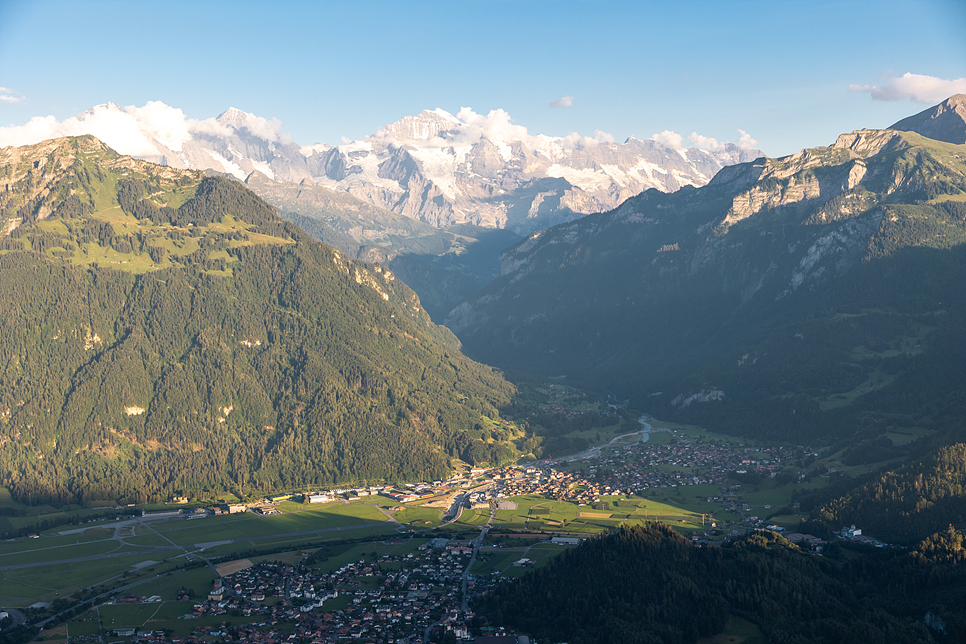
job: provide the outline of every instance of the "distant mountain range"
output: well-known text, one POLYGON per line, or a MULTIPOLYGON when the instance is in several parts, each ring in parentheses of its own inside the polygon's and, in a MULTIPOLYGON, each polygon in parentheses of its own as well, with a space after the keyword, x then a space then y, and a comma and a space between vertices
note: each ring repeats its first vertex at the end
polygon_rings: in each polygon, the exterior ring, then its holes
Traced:
POLYGON ((864 423, 940 427, 966 412, 966 326, 966 147, 918 134, 914 129, 959 142, 966 133, 962 115, 966 98, 960 95, 886 130, 861 130, 840 136, 835 143, 778 159, 761 159, 724 168, 703 188, 684 188, 670 194, 650 189, 609 211, 534 233, 503 253, 501 277, 452 311, 446 321, 473 357, 504 368, 534 370, 606 389, 649 411, 744 433, 797 440, 857 430, 864 423))
MULTIPOLYGON (((231 107, 216 118, 190 122, 179 110, 154 101, 142 107, 102 104, 64 122, 58 131, 71 134, 89 133, 100 137, 120 153, 170 167, 222 173, 238 178, 280 211, 282 216, 355 258, 384 262, 417 293, 434 320, 440 321, 453 306, 499 275, 499 252, 532 231, 608 209, 647 188, 669 191, 688 185, 705 185, 723 166, 759 157, 760 151, 724 143, 713 150, 683 149, 650 140, 629 139, 623 144, 572 135, 568 137, 531 136, 499 109, 484 117, 464 107, 456 117, 440 109, 402 118, 363 140, 334 146, 300 146, 281 130, 281 124, 231 107)), ((43 118, 25 138, 50 130, 43 118)))
POLYGON ((653 140, 629 139, 622 144, 588 138, 529 136, 524 128, 513 126, 500 113, 484 117, 464 108, 456 117, 440 109, 405 117, 364 140, 337 146, 315 145, 303 149, 313 179, 325 186, 347 192, 368 202, 437 226, 464 223, 510 229, 520 234, 610 208, 650 187, 669 192, 686 185, 705 185, 723 166, 757 158, 762 152, 726 144, 712 151, 697 148, 677 149, 653 140))
MULTIPOLYGON (((590 213, 606 210, 650 187, 669 192, 686 185, 704 186, 723 166, 761 157, 761 152, 725 143, 712 150, 676 148, 653 140, 629 139, 622 144, 586 137, 554 137, 527 134, 526 128, 511 124, 509 115, 499 109, 484 117, 465 107, 455 116, 440 109, 402 118, 363 140, 344 144, 300 146, 280 130, 279 123, 231 107, 214 119, 188 123, 184 118, 157 118, 173 109, 155 102, 140 108, 103 103, 71 119, 74 134, 89 128, 122 153, 170 167, 219 171, 247 181, 254 171, 271 181, 311 188, 315 184, 350 195, 369 205, 436 227, 467 223, 486 227, 507 228, 523 234, 590 213)), ((374 224, 371 212, 357 206, 355 225, 333 227, 363 243, 381 242, 384 236, 418 234, 388 215, 374 224)), ((298 194, 276 197, 278 207, 296 212, 296 204, 305 205, 298 194)), ((329 204, 319 203, 316 188, 313 207, 325 212, 329 204)), ((254 187, 271 194, 264 180, 254 187)))

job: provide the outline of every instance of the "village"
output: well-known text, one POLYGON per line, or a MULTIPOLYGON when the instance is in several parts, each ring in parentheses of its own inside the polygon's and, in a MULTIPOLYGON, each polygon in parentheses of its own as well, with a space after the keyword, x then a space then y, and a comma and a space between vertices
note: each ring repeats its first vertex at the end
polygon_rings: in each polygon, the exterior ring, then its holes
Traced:
MULTIPOLYGON (((307 552, 301 563, 262 562, 217 578, 207 597, 178 619, 188 620, 225 615, 225 620, 218 626, 200 626, 188 637, 170 637, 162 631, 146 631, 133 628, 114 628, 110 634, 146 642, 170 642, 174 644, 190 644, 215 638, 228 642, 275 644, 286 641, 309 642, 320 644, 352 639, 371 644, 387 644, 422 641, 424 635, 436 631, 438 642, 450 631, 457 640, 470 638, 474 612, 462 609, 461 582, 474 550, 466 543, 437 538, 422 543, 416 551, 398 555, 386 554, 346 564, 330 572, 324 572, 318 561, 307 552), (258 618, 238 625, 240 618, 258 618)), ((485 578, 469 579, 467 591, 470 598, 491 589, 496 581, 485 578)), ((119 603, 149 601, 153 598, 131 597, 118 599, 119 603)), ((404 539, 394 539, 389 544, 405 544, 404 539)))
MULTIPOLYGON (((487 641, 497 635, 500 642, 518 641, 516 635, 491 632, 473 612, 473 599, 535 564, 530 544, 545 543, 544 549, 572 547, 588 536, 572 532, 582 520, 599 522, 591 534, 628 520, 647 520, 646 508, 657 508, 669 495, 684 499, 683 490, 701 491, 691 503, 708 503, 708 510, 681 510, 701 519, 686 534, 699 545, 711 545, 758 528, 775 531, 807 550, 820 553, 827 541, 767 522, 769 505, 751 506, 742 492, 779 475, 797 482, 805 475, 801 459, 816 455, 807 447, 747 445, 650 426, 637 442, 620 441, 580 459, 545 460, 493 468, 472 468, 432 482, 331 489, 275 496, 244 503, 225 503, 212 507, 147 513, 144 517, 188 519, 248 512, 263 516, 292 511, 292 503, 313 505, 365 503, 380 507, 388 517, 415 507, 436 509, 439 519, 431 527, 400 523, 394 535, 372 541, 373 551, 358 545, 354 559, 329 565, 326 547, 294 554, 298 560, 276 561, 268 556, 219 564, 217 577, 204 600, 183 590, 177 598, 192 607, 177 619, 200 621, 189 635, 183 627, 175 637, 170 630, 147 630, 143 624, 104 624, 100 641, 195 643, 215 641, 254 644, 361 642, 372 644, 472 641, 487 641), (486 535, 495 518, 503 534, 486 535), (564 520, 559 513, 569 506, 576 519, 564 520), (459 534, 469 528, 474 532, 468 538, 459 534), (729 518, 714 518, 719 511, 729 518)), ((852 525, 839 535, 844 539, 884 547, 852 525)), ((132 595, 114 599, 117 604, 159 602, 161 597, 132 595)))

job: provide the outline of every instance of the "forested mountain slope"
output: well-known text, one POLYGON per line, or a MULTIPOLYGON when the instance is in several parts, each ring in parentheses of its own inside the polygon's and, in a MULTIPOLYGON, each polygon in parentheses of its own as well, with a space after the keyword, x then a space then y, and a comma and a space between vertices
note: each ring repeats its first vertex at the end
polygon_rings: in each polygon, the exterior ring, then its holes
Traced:
POLYGON ((769 530, 747 535, 723 547, 696 547, 662 523, 643 526, 621 527, 605 537, 590 539, 552 559, 546 566, 504 584, 481 602, 477 609, 496 624, 516 627, 542 641, 566 641, 576 644, 691 644, 722 632, 730 617, 743 617, 759 627, 769 642, 804 644, 858 642, 887 644, 961 641, 966 629, 961 608, 966 569, 963 564, 962 534, 952 529, 934 535, 909 551, 892 550, 867 554, 859 559, 824 557, 806 553, 769 530))
POLYGON ((413 293, 384 268, 352 260, 279 219, 275 211, 239 183, 123 158, 89 135, 0 151, 0 350, 0 482, 19 497, 53 501, 127 498, 143 501, 208 487, 246 492, 350 481, 438 477, 447 472, 450 457, 460 456, 476 462, 503 460, 511 454, 512 426, 492 423, 513 389, 498 373, 463 356, 452 333, 432 323, 413 293))
POLYGON ((536 233, 504 252, 501 277, 449 314, 447 321, 472 357, 506 368, 526 368, 606 389, 659 416, 675 417, 738 433, 796 440, 845 435, 869 426, 874 433, 891 424, 949 429, 966 409, 966 288, 966 147, 893 130, 862 130, 841 136, 832 146, 725 168, 705 188, 682 188, 671 195, 649 190, 613 210, 536 233))

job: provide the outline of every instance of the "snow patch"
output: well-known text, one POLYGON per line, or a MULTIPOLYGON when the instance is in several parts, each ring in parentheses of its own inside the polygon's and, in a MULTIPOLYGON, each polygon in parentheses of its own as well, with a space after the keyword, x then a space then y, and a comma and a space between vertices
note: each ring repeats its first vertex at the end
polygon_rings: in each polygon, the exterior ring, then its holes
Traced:
POLYGON ((246 173, 236 164, 223 157, 216 151, 209 149, 205 151, 216 161, 221 164, 225 171, 230 174, 241 180, 245 180, 246 173))

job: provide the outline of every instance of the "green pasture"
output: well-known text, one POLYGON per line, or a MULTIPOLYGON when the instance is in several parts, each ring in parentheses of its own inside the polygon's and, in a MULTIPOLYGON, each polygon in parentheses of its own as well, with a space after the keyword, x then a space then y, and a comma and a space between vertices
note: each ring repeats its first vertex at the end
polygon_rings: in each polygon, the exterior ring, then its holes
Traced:
POLYGON ((535 568, 539 568, 547 564, 551 559, 572 546, 549 544, 541 544, 531 547, 526 554, 518 553, 519 556, 510 559, 508 563, 509 567, 502 571, 502 576, 513 577, 518 577, 535 568), (512 562, 517 560, 523 556, 535 562, 532 567, 516 567, 512 566, 512 562))
MULTIPOLYGON (((74 544, 68 544, 54 548, 34 549, 11 554, 4 556, 0 556, 0 565, 35 563, 59 559, 84 557, 124 551, 123 544, 108 538, 95 541, 79 541, 74 544)), ((68 535, 72 536, 83 536, 81 535, 68 535)))
POLYGON ((291 536, 264 539, 239 541, 238 543, 224 544, 205 548, 204 554, 209 557, 229 555, 254 549, 266 549, 283 546, 309 546, 316 547, 326 541, 367 538, 397 535, 398 526, 394 523, 386 522, 377 526, 356 529, 350 528, 342 529, 328 533, 291 536))
POLYGON ((752 507, 753 512, 761 516, 791 503, 793 493, 798 489, 812 489, 827 486, 827 480, 815 476, 809 484, 790 484, 778 485, 775 479, 765 478, 756 486, 744 485, 741 490, 741 498, 752 507), (771 509, 764 509, 764 505, 770 505, 771 509))
POLYGON ((35 551, 46 552, 51 554, 50 558, 69 558, 80 555, 63 554, 68 550, 83 552, 83 548, 90 544, 101 543, 118 545, 110 539, 114 532, 98 532, 93 534, 85 533, 58 536, 42 535, 38 538, 21 537, 14 539, 0 542, 0 567, 9 563, 24 563, 25 561, 8 562, 9 557, 18 558, 27 553, 35 551))
POLYGON ((408 524, 418 528, 427 527, 434 527, 442 523, 443 508, 433 508, 422 506, 406 506, 404 510, 397 512, 393 515, 395 519, 401 523, 408 524))
POLYGON ((852 404, 856 399, 877 389, 880 389, 892 383, 898 376, 898 374, 890 374, 878 369, 874 369, 865 380, 850 391, 832 394, 822 397, 818 399, 822 411, 846 406, 852 404))
MULTIPOLYGON (((295 565, 301 562, 303 558, 302 553, 307 551, 300 549, 287 552, 275 553, 257 556, 247 557, 254 564, 266 562, 280 562, 286 564, 295 565)), ((309 549, 310 553, 313 549, 309 549)))
POLYGON ((572 546, 536 542, 528 548, 502 549, 487 550, 480 554, 486 558, 486 561, 477 560, 471 569, 471 574, 475 576, 486 577, 490 575, 495 571, 504 576, 513 577, 521 576, 531 569, 545 565, 550 559, 572 546), (533 566, 523 567, 514 567, 513 563, 522 558, 526 558, 535 562, 533 566))
POLYGON ((183 571, 179 571, 145 585, 137 587, 131 591, 143 595, 160 595, 164 601, 173 601, 182 587, 193 592, 195 599, 202 599, 207 595, 217 574, 207 566, 183 571))
POLYGON ((657 432, 653 431, 649 433, 649 437, 647 443, 653 445, 668 445, 674 436, 671 432, 657 432))
POLYGON ((324 603, 323 610, 328 611, 345 610, 351 603, 353 597, 347 594, 342 594, 335 598, 327 600, 324 603))
POLYGON ((100 624, 95 611, 89 611, 80 618, 69 623, 68 630, 70 638, 81 636, 94 635, 100 635, 100 624))
POLYGON ((105 631, 115 628, 138 628, 142 627, 153 630, 172 630, 172 637, 185 637, 191 634, 194 629, 204 626, 217 626, 228 620, 234 625, 238 625, 261 620, 264 616, 254 615, 249 617, 229 615, 205 616, 198 619, 181 620, 177 617, 189 612, 194 602, 163 602, 156 604, 124 605, 103 606, 99 609, 102 627, 105 631))
POLYGON ((51 601, 59 595, 66 595, 79 589, 98 584, 110 579, 123 575, 131 570, 131 566, 145 560, 147 556, 134 556, 72 563, 68 563, 11 570, 0 571, 0 603, 9 606, 24 606, 39 601, 51 601))
POLYGON ((891 440, 894 445, 899 446, 904 445, 924 437, 933 435, 936 431, 917 427, 896 427, 884 435, 891 440))
POLYGON ((459 521, 455 522, 455 525, 465 527, 480 527, 486 524, 491 515, 491 511, 486 509, 480 509, 478 510, 464 510, 459 521))
POLYGON ((705 442, 717 441, 717 442, 751 446, 755 444, 755 441, 736 436, 722 434, 710 431, 695 425, 682 425, 674 423, 664 423, 669 429, 673 429, 675 434, 684 436, 694 439, 699 439, 705 442))
POLYGON ((786 514, 782 515, 777 515, 768 519, 769 523, 778 525, 787 529, 791 529, 794 528, 800 524, 801 520, 797 515, 791 514, 786 514))
POLYGON ((719 526, 723 522, 728 521, 735 523, 742 521, 744 517, 740 513, 721 510, 715 513, 713 517, 714 521, 718 522, 719 526))
POLYGON ((403 555, 416 551, 417 546, 426 543, 426 539, 414 539, 402 544, 384 544, 380 542, 373 542, 358 544, 335 544, 327 546, 323 545, 316 554, 317 561, 312 567, 325 572, 330 573, 347 564, 364 560, 368 562, 375 561, 371 553, 376 553, 376 558, 385 554, 403 555))
POLYGON ((129 537, 124 537, 124 542, 134 545, 142 547, 169 546, 172 544, 162 536, 154 533, 144 534, 144 535, 129 537))
POLYGON ((494 571, 501 572, 506 568, 511 566, 513 562, 524 556, 522 548, 512 550, 501 550, 485 551, 481 553, 485 560, 478 559, 473 565, 471 569, 471 574, 475 576, 485 576, 489 575, 494 571))
MULTIPOLYGON (((355 503, 267 516, 260 516, 250 512, 239 515, 226 515, 188 522, 182 519, 152 523, 151 527, 179 545, 185 545, 272 535, 351 526, 362 523, 387 521, 386 517, 376 508, 364 503, 355 503)), ((301 540, 307 539, 309 535, 302 535, 301 540)))
MULTIPOLYGON (((534 530, 591 533, 605 531, 625 523, 634 524, 646 521, 662 521, 679 528, 701 529, 701 513, 667 502, 641 497, 602 497, 601 502, 594 507, 578 505, 570 502, 554 501, 531 495, 512 498, 518 505, 517 510, 498 510, 493 525, 499 529, 534 530)), ((706 514, 712 510, 706 509, 706 514)))
POLYGON ((48 644, 56 644, 62 642, 67 643, 67 633, 68 625, 62 625, 47 629, 32 641, 39 642, 44 642, 48 644))
POLYGON ((97 610, 100 616, 101 626, 104 630, 110 630, 116 628, 142 628, 152 619, 176 618, 180 615, 190 611, 194 602, 166 602, 135 604, 111 604, 99 606, 97 610))

